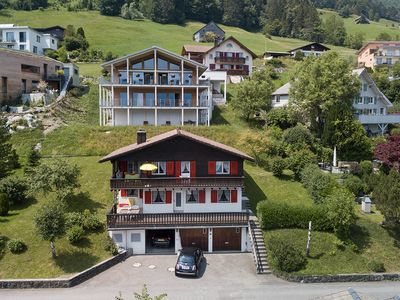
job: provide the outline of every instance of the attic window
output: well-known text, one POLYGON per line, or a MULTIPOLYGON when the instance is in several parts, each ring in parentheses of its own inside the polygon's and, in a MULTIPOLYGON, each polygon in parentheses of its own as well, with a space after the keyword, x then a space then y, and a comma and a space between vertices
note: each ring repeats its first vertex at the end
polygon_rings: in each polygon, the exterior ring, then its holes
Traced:
POLYGON ((232 48, 234 46, 230 43, 228 43, 227 46, 227 48, 232 48))

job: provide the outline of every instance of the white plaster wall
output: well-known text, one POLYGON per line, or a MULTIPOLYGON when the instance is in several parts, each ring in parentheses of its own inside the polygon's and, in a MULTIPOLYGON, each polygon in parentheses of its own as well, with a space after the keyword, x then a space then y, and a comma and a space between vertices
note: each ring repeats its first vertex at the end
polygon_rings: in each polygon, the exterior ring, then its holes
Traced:
POLYGON ((159 203, 145 204, 144 202, 143 207, 143 213, 173 213, 173 204, 159 203))
POLYGON ((273 99, 271 103, 272 108, 284 107, 288 105, 289 103, 289 95, 280 95, 280 102, 276 102, 276 96, 273 96, 273 99))
POLYGON ((127 114, 127 110, 125 109, 115 109, 115 114, 114 112, 115 120, 115 125, 118 126, 123 126, 128 125, 127 114))
POLYGON ((121 247, 125 249, 127 249, 127 246, 126 231, 124 230, 120 231, 109 231, 109 235, 119 247, 121 247), (122 234, 122 242, 117 243, 114 239, 114 235, 116 235, 117 234, 122 234))
POLYGON ((154 125, 155 123, 155 113, 154 109, 130 109, 130 125, 143 125, 143 123, 146 119, 150 125, 154 125))
POLYGON ((181 120, 182 116, 181 113, 181 109, 158 109, 158 125, 165 125, 167 120, 171 122, 171 125, 180 125, 182 124, 181 120))
POLYGON ((191 110, 185 109, 184 112, 184 121, 191 121, 196 122, 196 110, 191 110))
POLYGON ((133 254, 145 254, 146 252, 146 237, 145 230, 127 230, 126 239, 127 237, 127 248, 132 248, 133 252, 133 254), (131 239, 131 234, 133 233, 140 234, 140 242, 132 242, 131 239))

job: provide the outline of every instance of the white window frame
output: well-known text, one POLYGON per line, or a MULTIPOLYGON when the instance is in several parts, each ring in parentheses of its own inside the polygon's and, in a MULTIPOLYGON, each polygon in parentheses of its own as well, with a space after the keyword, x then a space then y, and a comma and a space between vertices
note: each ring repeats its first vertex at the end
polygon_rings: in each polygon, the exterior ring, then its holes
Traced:
POLYGON ((228 189, 222 189, 217 191, 217 202, 220 203, 230 203, 231 201, 231 191, 228 189), (221 201, 220 198, 221 198, 223 193, 225 193, 226 198, 227 196, 228 201, 221 201))
POLYGON ((358 99, 358 104, 363 104, 363 97, 359 96, 358 99))
POLYGON ((216 161, 216 174, 219 175, 230 175, 230 161, 216 161), (224 171, 225 167, 224 169, 224 164, 227 164, 227 171, 224 171), (218 171, 219 167, 217 166, 220 166, 221 171, 218 171))
POLYGON ((36 42, 38 43, 42 42, 39 40, 41 40, 39 35, 37 35, 36 38, 36 42))
POLYGON ((199 202, 199 191, 197 190, 186 190, 185 193, 185 203, 190 204, 200 203, 199 202), (195 199, 195 201, 189 201, 190 197, 193 192, 193 195, 195 199))
POLYGON ((157 170, 153 171, 152 174, 155 175, 166 175, 166 163, 165 161, 161 161, 159 162, 153 162, 153 164, 157 166, 157 170), (162 172, 160 172, 160 165, 161 167, 164 171, 162 172))
POLYGON ((181 161, 181 177, 190 177, 191 173, 190 175, 191 164, 190 161, 181 161), (185 168, 185 164, 186 166, 186 170, 187 168, 188 172, 183 172, 185 168))
POLYGON ((166 202, 166 192, 164 191, 151 191, 152 195, 152 204, 165 204, 166 202), (157 194, 160 193, 160 197, 162 201, 157 201, 156 203, 155 199, 157 198, 157 194))
POLYGON ((275 101, 276 103, 280 103, 280 95, 276 95, 275 97, 275 101))
POLYGON ((369 97, 368 104, 374 104, 374 98, 373 97, 369 97))

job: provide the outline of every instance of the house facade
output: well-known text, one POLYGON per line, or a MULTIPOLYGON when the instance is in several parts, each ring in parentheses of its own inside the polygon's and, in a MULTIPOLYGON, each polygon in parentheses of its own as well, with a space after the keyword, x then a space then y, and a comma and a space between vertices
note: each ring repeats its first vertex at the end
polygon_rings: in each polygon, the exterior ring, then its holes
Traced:
POLYGON ((303 53, 305 57, 312 55, 319 56, 323 54, 325 52, 330 50, 331 49, 327 47, 320 43, 318 43, 314 42, 316 43, 312 43, 287 51, 293 56, 295 56, 297 52, 301 52, 303 53))
POLYGON ((374 41, 366 43, 357 53, 358 66, 361 67, 374 68, 380 66, 389 66, 393 65, 400 60, 400 42, 392 41, 374 41))
POLYGON ((197 42, 202 42, 206 41, 206 33, 209 32, 213 33, 215 35, 215 39, 220 41, 224 40, 225 36, 225 32, 215 23, 212 21, 197 31, 193 34, 193 40, 197 42))
MULTIPOLYGON (((361 87, 359 95, 354 99, 353 106, 356 116, 369 134, 384 134, 387 130, 389 124, 400 124, 400 115, 388 113, 388 109, 393 105, 388 99, 379 89, 365 68, 361 68, 353 70, 353 74, 357 75, 361 81, 361 87)), ((290 91, 290 84, 289 82, 275 91, 272 95, 272 107, 275 108, 287 106, 290 100, 289 89, 290 91)))
POLYGON ((103 69, 108 72, 110 76, 109 80, 102 79, 99 86, 100 90, 99 104, 100 108, 100 125, 104 126, 131 125, 209 125, 213 108, 210 81, 199 79, 206 70, 206 66, 156 46, 113 60, 102 65, 103 69))
POLYGON ((243 160, 253 160, 251 157, 233 148, 182 130, 176 129, 148 139, 145 131, 139 130, 137 134, 137 143, 118 149, 100 160, 100 162, 110 161, 112 165, 111 189, 114 193, 114 205, 107 216, 108 233, 121 248, 132 249, 134 254, 152 253, 157 247, 151 243, 155 236, 161 236, 169 241, 167 247, 163 251, 176 252, 183 247, 199 247, 208 252, 221 251, 249 251, 248 232, 248 211, 242 208, 242 194, 244 181, 243 160), (155 171, 140 171, 144 163, 150 163, 156 166, 155 171))
POLYGON ((57 71, 63 69, 63 63, 45 56, 38 55, 24 51, 14 50, 7 48, 0 48, 0 93, 0 105, 10 104, 23 94, 29 93, 36 88, 40 80, 47 81, 50 87, 59 90, 62 83, 62 78, 57 75, 57 71))
POLYGON ((16 50, 21 50, 30 52, 36 54, 43 55, 45 50, 47 49, 58 50, 58 38, 50 33, 44 33, 36 30, 27 26, 19 26, 12 24, 0 24, 0 47, 3 47, 16 50))

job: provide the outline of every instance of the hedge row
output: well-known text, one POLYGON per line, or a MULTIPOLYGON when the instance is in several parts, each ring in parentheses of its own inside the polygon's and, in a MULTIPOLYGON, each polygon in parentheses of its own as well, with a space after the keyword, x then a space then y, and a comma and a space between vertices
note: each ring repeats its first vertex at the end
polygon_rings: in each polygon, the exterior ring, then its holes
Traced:
POLYGON ((257 209, 257 214, 262 228, 267 229, 295 228, 308 229, 309 221, 312 221, 312 226, 313 230, 324 231, 332 231, 333 227, 326 216, 326 211, 323 205, 317 205, 309 207, 305 207, 301 205, 291 205, 284 203, 273 203, 266 201, 258 202, 257 209))

